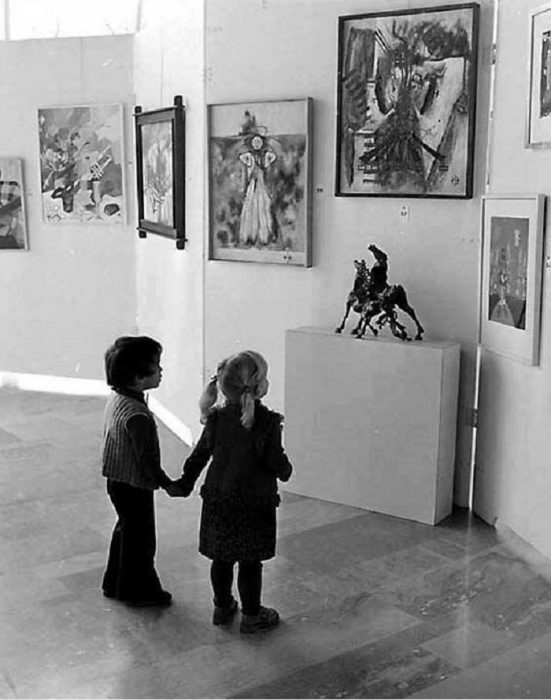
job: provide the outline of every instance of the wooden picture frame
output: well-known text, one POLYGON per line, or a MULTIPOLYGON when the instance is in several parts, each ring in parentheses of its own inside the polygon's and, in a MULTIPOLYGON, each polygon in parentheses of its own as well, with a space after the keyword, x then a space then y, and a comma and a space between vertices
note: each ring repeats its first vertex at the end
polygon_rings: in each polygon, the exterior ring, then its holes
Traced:
POLYGON ((479 3, 459 4, 341 16, 338 21, 337 130, 335 192, 336 196, 359 196, 472 199, 477 77, 479 3))
POLYGON ((257 102, 244 102, 208 105, 209 223, 209 259, 242 262, 270 263, 310 267, 312 263, 311 238, 311 196, 313 99, 306 98, 257 102))
POLYGON ((186 240, 185 231, 185 110, 181 96, 175 96, 173 107, 143 112, 140 106, 136 106, 134 112, 136 144, 136 169, 139 237, 144 238, 150 233, 174 239, 178 249, 184 249, 186 240))
POLYGON ((28 231, 25 207, 25 191, 23 177, 23 163, 22 158, 0 157, 0 250, 20 251, 29 249, 28 238, 28 231))
POLYGON ((540 316, 542 287, 543 241, 545 206, 545 195, 490 195, 482 197, 481 222, 481 253, 479 341, 484 348, 531 365, 537 365, 539 360, 540 316))
POLYGON ((551 3, 536 10, 530 14, 529 41, 529 74, 528 78, 529 92, 527 103, 526 134, 525 146, 529 148, 536 147, 551 147, 551 71, 549 67, 551 63, 551 3))

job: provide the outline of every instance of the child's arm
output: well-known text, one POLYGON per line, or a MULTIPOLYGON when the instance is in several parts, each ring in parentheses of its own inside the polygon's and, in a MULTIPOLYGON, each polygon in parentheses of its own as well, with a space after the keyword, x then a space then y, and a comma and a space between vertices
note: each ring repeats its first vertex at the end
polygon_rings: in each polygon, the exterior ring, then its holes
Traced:
POLYGON ((212 427, 208 423, 203 430, 199 440, 191 453, 184 462, 182 476, 173 482, 175 489, 174 495, 178 495, 187 496, 192 492, 196 481, 204 468, 207 464, 212 454, 212 444, 211 433, 212 427))
POLYGON ((159 443, 156 425, 153 420, 143 415, 134 415, 127 422, 127 429, 136 459, 138 469, 140 473, 152 480, 158 486, 165 488, 172 483, 172 480, 161 467, 161 463, 159 443))
POLYGON ((289 480, 292 472, 292 466, 286 454, 282 445, 282 416, 275 415, 271 422, 266 440, 264 464, 266 469, 277 476, 278 479, 285 482, 289 480))

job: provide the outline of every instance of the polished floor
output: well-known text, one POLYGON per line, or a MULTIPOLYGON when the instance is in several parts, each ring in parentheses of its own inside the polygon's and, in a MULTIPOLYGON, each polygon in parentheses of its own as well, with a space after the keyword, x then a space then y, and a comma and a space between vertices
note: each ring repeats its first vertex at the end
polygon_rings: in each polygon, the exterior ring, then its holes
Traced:
MULTIPOLYGON (((199 498, 170 499, 163 493, 157 494, 158 567, 163 583, 174 594, 175 604, 169 609, 131 609, 102 597, 99 587, 114 516, 98 467, 101 416, 105 399, 33 393, 0 388, 0 546, 1 550, 0 639, 0 697, 5 698, 538 698, 551 698, 551 582, 531 559, 497 537, 493 529, 459 511, 436 528, 284 492, 279 515, 279 557, 265 565, 265 603, 279 608, 283 622, 277 630, 257 636, 240 635, 237 621, 228 629, 212 627, 208 564, 196 551, 199 498)), ((166 470, 176 477, 187 449, 164 428, 161 432, 166 470)))

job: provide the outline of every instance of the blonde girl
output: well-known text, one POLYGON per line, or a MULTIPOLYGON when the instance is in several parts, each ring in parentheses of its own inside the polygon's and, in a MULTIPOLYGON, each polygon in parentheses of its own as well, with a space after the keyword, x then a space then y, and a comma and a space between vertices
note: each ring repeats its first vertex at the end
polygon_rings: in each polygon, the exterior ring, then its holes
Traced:
POLYGON ((203 500, 198 550, 211 561, 211 580, 214 596, 213 624, 218 625, 230 623, 237 610, 237 603, 232 593, 234 566, 238 564, 237 586, 242 610, 240 632, 253 633, 276 627, 280 619, 276 610, 261 605, 262 561, 275 557, 276 539, 276 509, 280 501, 276 480, 287 481, 291 475, 292 467, 282 447, 281 434, 282 416, 266 407, 261 401, 268 390, 268 364, 258 352, 244 351, 231 356, 219 364, 216 375, 205 388, 200 399, 201 419, 205 426, 196 447, 184 463, 182 476, 168 492, 172 495, 189 495, 204 467, 209 465, 200 493, 203 500), (223 396, 223 405, 217 405, 220 391, 223 396))

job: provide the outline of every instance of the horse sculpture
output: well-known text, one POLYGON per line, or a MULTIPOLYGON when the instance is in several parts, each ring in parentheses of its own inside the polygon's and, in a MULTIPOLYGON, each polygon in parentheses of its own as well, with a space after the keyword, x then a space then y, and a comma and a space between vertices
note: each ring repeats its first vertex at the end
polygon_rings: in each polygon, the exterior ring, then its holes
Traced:
POLYGON ((408 301, 406 292, 402 285, 389 285, 387 280, 388 266, 388 255, 372 243, 368 248, 376 260, 372 268, 368 268, 365 260, 355 260, 356 273, 352 290, 347 298, 345 314, 340 324, 336 329, 336 333, 341 333, 345 326, 349 314, 352 309, 361 316, 356 327, 352 330, 352 334, 359 338, 363 337, 368 327, 375 337, 384 326, 388 325, 393 335, 403 340, 411 340, 408 334, 406 326, 398 321, 398 309, 410 316, 416 326, 415 340, 422 340, 424 330, 408 301))

